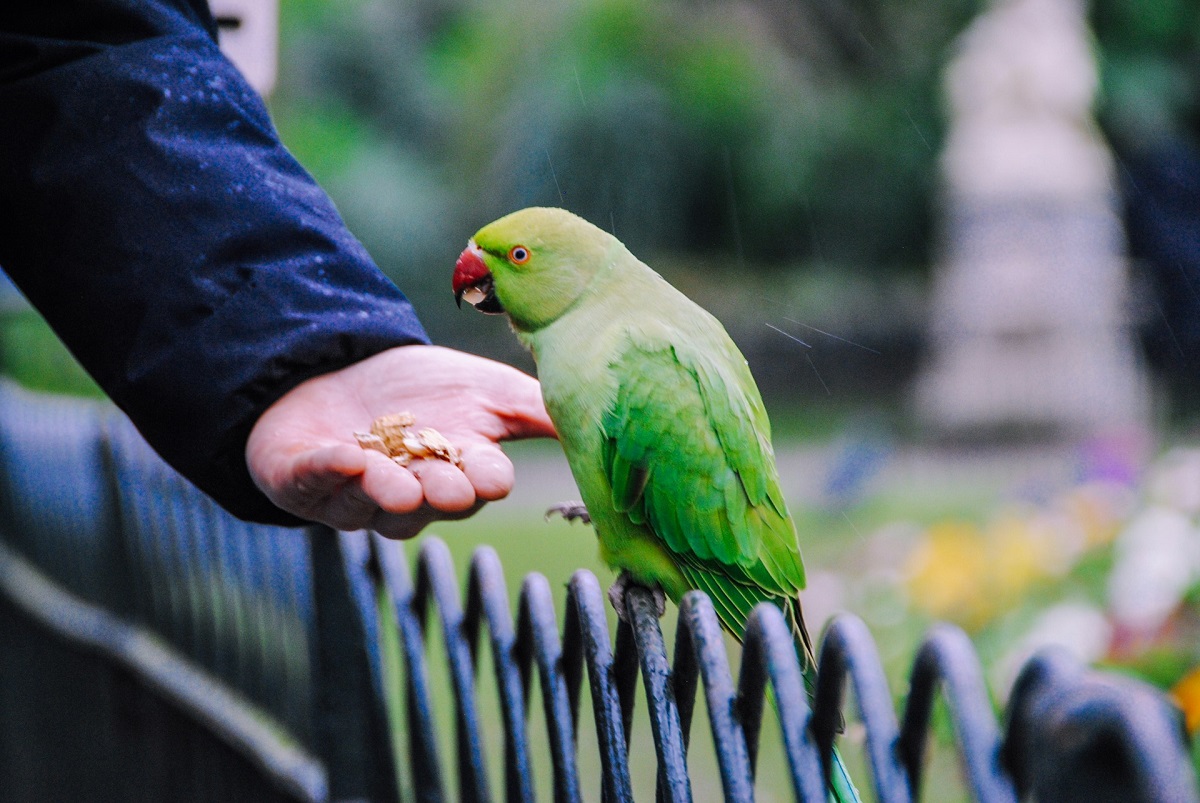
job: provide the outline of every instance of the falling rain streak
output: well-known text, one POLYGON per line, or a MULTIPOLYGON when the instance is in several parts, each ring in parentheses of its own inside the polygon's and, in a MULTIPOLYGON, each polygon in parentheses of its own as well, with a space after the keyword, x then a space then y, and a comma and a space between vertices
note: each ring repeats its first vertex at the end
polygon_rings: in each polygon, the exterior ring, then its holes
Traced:
POLYGON ((558 193, 561 206, 565 208, 566 204, 564 195, 556 173, 548 147, 545 152, 551 175, 554 181, 555 186, 558 193))
POLYGON ((825 336, 877 355, 882 354, 877 350, 869 347, 839 336, 810 325, 805 324, 790 318, 785 318, 785 320, 825 336))
POLYGON ((810 344, 770 323, 764 323, 767 327, 777 332, 807 348, 813 348, 810 344))
POLYGON ((821 376, 812 358, 810 353, 806 352, 805 356, 813 370, 814 374, 824 389, 827 395, 832 395, 830 389, 821 376))
MULTIPOLYGON (((827 395, 832 395, 831 391, 821 376, 809 352, 805 352, 806 359, 813 370, 815 376, 827 395)), ((808 349, 813 348, 810 344, 770 323, 764 323, 767 327, 783 335, 808 349)))
POLYGON ((912 114, 905 108, 904 113, 913 129, 921 141, 929 152, 933 153, 934 149, 919 127, 912 114))

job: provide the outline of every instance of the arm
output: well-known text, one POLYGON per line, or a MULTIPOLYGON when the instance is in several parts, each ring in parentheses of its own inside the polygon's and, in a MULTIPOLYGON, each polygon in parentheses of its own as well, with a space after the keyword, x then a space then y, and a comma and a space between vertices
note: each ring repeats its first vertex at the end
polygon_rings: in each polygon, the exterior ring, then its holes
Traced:
POLYGON ((168 462, 237 516, 290 524, 318 512, 279 492, 289 484, 275 465, 265 495, 251 478, 246 449, 249 432, 264 412, 308 380, 333 373, 397 346, 428 342, 410 305, 346 229, 327 197, 282 147, 261 101, 214 44, 212 20, 202 2, 96 0, 48 4, 18 3, 0 5, 0 213, 0 263, 92 375, 168 462))

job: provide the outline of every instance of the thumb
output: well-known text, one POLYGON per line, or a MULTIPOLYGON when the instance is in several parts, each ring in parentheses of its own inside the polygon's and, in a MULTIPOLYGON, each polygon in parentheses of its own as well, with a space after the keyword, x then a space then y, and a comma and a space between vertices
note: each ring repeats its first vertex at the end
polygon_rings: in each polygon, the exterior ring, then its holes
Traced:
POLYGON ((512 375, 497 384, 491 397, 494 413, 501 423, 503 430, 496 440, 509 440, 542 437, 557 438, 557 430, 546 409, 538 380, 510 366, 503 366, 512 375))

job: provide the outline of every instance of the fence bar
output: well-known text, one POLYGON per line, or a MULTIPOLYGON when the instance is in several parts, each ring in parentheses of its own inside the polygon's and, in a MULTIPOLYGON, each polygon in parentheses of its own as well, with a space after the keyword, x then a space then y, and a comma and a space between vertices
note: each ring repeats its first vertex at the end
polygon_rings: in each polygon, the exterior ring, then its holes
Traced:
POLYGON ((630 621, 618 618, 613 650, 613 673, 621 714, 622 727, 625 737, 625 749, 628 753, 631 741, 639 667, 639 655, 633 627, 630 621))
POLYGON ((436 539, 426 539, 419 553, 414 604, 421 620, 426 621, 429 603, 433 602, 437 607, 456 705, 456 730, 459 786, 458 799, 467 803, 485 803, 491 800, 486 769, 483 741, 474 684, 474 666, 471 647, 465 631, 463 610, 460 605, 458 587, 450 554, 444 543, 436 539))
POLYGON ((874 781, 877 798, 884 803, 908 803, 912 798, 907 777, 896 752, 898 726, 888 686, 873 640, 861 620, 850 616, 839 616, 829 625, 820 649, 812 728, 821 751, 824 774, 828 783, 834 738, 842 726, 841 710, 846 678, 852 681, 861 719, 866 728, 867 755, 874 781))
POLYGON ((414 593, 409 577, 408 565, 401 545, 372 533, 372 553, 377 577, 393 607, 406 674, 405 695, 410 769, 414 794, 418 803, 440 803, 445 800, 441 780, 441 765, 437 743, 437 731, 430 694, 421 621, 414 605, 414 593))
POLYGON ((575 713, 563 668, 563 649, 554 615, 554 605, 548 582, 544 576, 535 573, 527 576, 522 586, 518 615, 517 638, 514 651, 522 673, 526 701, 528 701, 532 664, 536 661, 549 740, 554 778, 554 798, 557 803, 574 803, 581 800, 575 748, 575 713))
POLYGON ((723 643, 724 636, 709 598, 701 592, 690 592, 681 600, 677 643, 687 643, 694 655, 705 694, 722 783, 726 800, 738 803, 753 801, 753 781, 744 733, 738 717, 736 693, 723 643))
MULTIPOLYGON (((625 597, 625 608, 632 623, 621 623, 635 641, 649 709, 651 726, 658 762, 657 799, 670 803, 685 803, 692 800, 690 781, 687 772, 686 751, 671 678, 672 672, 666 651, 655 601, 647 589, 634 585, 628 585, 625 597)), ((626 742, 630 738, 627 729, 626 742)))
POLYGON ((767 602, 756 607, 747 623, 739 681, 739 692, 752 767, 755 761, 766 687, 769 681, 773 693, 786 756, 791 774, 790 780, 795 799, 804 803, 825 803, 827 797, 824 785, 819 749, 809 728, 811 713, 792 633, 779 608, 767 602))
POLYGON ((267 712, 249 702, 147 630, 124 621, 104 609, 76 597, 45 576, 5 543, 0 542, 0 593, 38 624, 74 645, 99 654, 128 670, 142 683, 196 720, 253 764, 280 789, 304 801, 324 801, 330 798, 324 766, 299 745, 281 737, 287 731, 267 712))
POLYGON ((919 797, 925 744, 933 704, 939 685, 943 686, 955 726, 960 752, 974 799, 983 803, 1017 803, 1011 780, 1002 767, 1000 735, 983 680, 983 672, 976 654, 965 633, 956 627, 941 624, 932 630, 917 653, 910 679, 910 687, 898 748, 914 797, 919 797))
POLYGON ((526 724, 525 704, 526 694, 521 672, 515 657, 515 635, 508 600, 508 590, 498 556, 492 547, 481 547, 475 551, 471 563, 464 625, 467 639, 474 652, 477 648, 480 624, 486 620, 491 637, 491 647, 504 724, 506 800, 511 801, 534 801, 532 765, 530 761, 526 724))
POLYGON ((316 526, 308 530, 315 608, 315 647, 312 655, 317 689, 314 701, 318 751, 325 761, 330 780, 330 795, 335 799, 395 800, 398 794, 391 742, 382 690, 370 657, 376 651, 364 623, 361 604, 354 588, 359 579, 353 573, 356 567, 366 572, 366 533, 339 533, 316 526), (356 563, 360 551, 365 563, 359 568, 356 563))
POLYGON ((569 582, 563 640, 564 652, 574 659, 567 663, 569 688, 573 684, 572 709, 578 711, 581 664, 587 666, 602 767, 602 799, 607 803, 623 803, 633 800, 621 706, 614 676, 614 659, 609 640, 604 598, 597 580, 590 572, 576 571, 569 582))
POLYGON ((1170 708, 1162 696, 1145 685, 1127 678, 1086 672, 1076 660, 1060 651, 1048 651, 1034 657, 1022 670, 1012 692, 1004 753, 1012 770, 1020 797, 1071 802, 1135 801, 1192 803, 1198 799, 1194 769, 1183 746, 1185 739, 1179 712, 1170 708))

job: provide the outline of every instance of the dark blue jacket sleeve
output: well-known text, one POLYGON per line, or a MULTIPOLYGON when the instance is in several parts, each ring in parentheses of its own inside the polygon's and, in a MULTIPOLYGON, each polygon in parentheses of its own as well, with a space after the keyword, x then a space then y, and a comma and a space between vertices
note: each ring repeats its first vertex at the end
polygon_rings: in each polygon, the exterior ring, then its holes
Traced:
POLYGON ((250 481, 243 454, 248 431, 265 408, 298 383, 396 345, 428 341, 411 307, 346 229, 331 202, 281 145, 262 102, 215 44, 213 23, 203 0, 100 0, 44 3, 0 2, 0 263, 85 367, 167 461, 230 511, 243 518, 288 523, 296 521, 271 506, 250 481))

